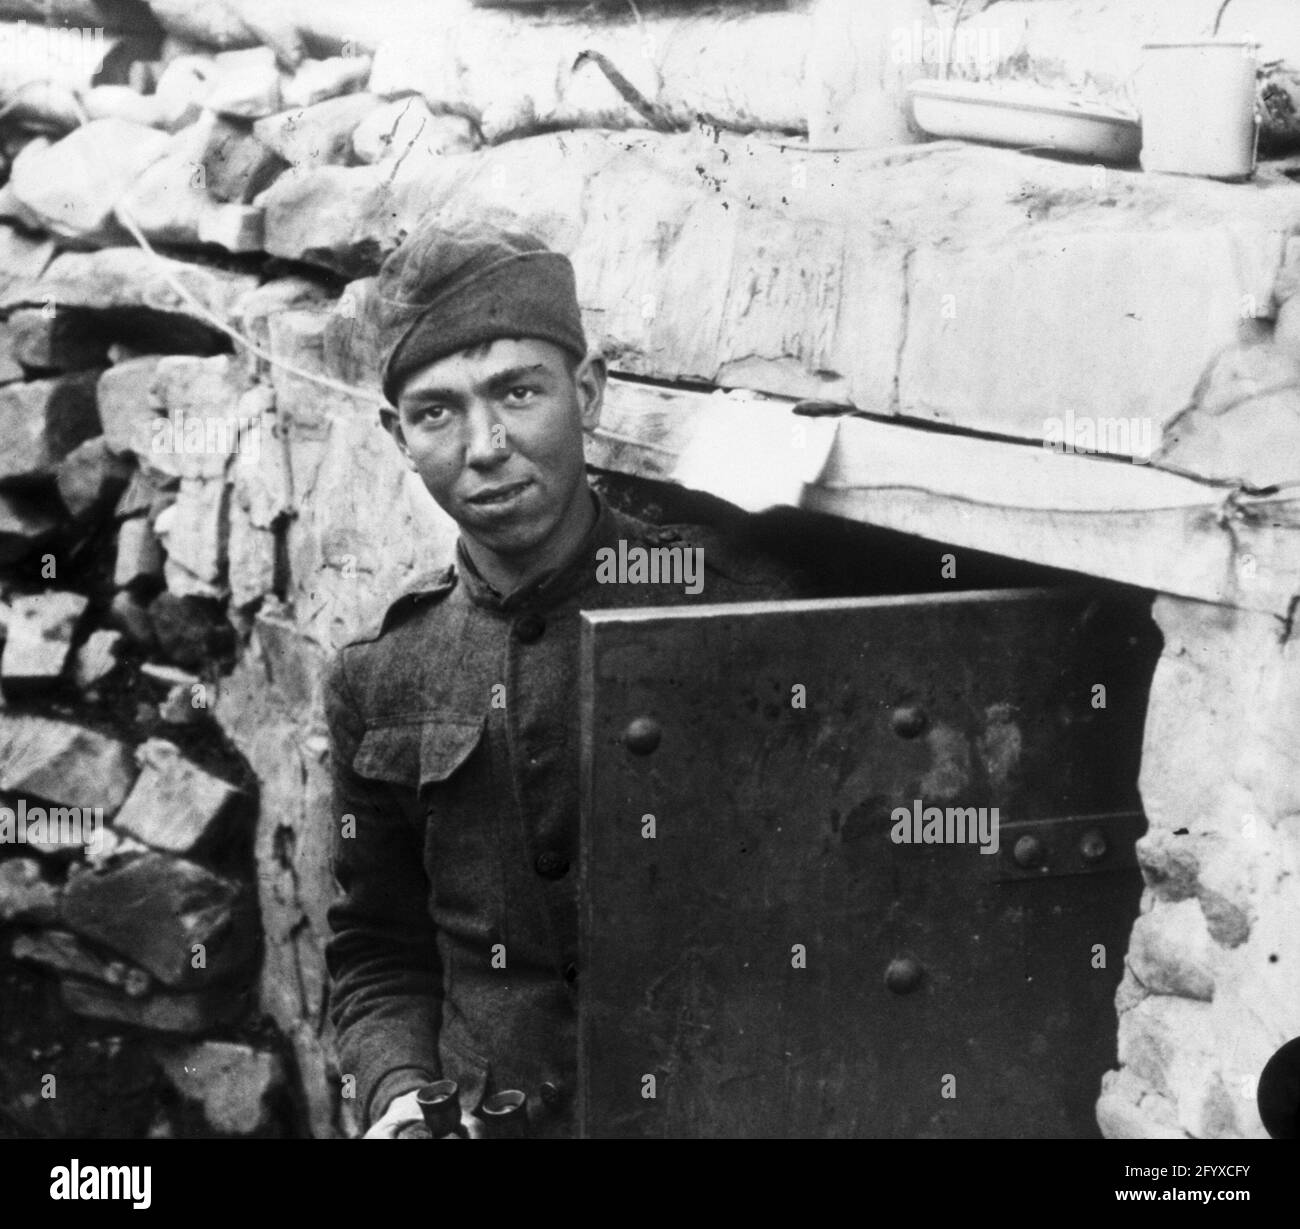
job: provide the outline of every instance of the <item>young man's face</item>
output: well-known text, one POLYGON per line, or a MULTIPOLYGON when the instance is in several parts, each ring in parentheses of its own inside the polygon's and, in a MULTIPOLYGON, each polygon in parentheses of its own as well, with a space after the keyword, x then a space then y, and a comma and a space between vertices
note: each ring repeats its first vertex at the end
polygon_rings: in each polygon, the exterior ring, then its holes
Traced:
POLYGON ((596 426, 606 378, 603 359, 589 355, 572 372, 570 359, 561 347, 538 339, 500 339, 438 360, 415 372, 401 387, 396 414, 385 413, 385 423, 411 465, 439 505, 458 523, 467 539, 516 567, 533 562, 555 563, 590 521, 582 432, 596 426))

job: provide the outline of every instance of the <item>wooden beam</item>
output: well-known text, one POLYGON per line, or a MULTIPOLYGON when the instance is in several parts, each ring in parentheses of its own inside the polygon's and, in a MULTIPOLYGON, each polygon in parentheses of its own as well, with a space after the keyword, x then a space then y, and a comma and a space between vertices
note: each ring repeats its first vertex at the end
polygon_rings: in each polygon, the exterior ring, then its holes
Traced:
POLYGON ((923 429, 861 416, 814 420, 792 414, 793 402, 649 386, 615 378, 609 382, 601 424, 589 440, 588 459, 594 467, 688 486, 754 508, 766 502, 763 492, 745 491, 747 477, 737 459, 764 455, 796 475, 802 469, 810 481, 771 489, 772 500, 937 541, 1236 608, 1267 612, 1287 621, 1300 588, 1300 500, 1250 499, 1225 488, 1139 464, 1049 451, 1042 447, 923 429), (830 428, 832 435, 824 454, 798 452, 804 433, 830 428), (724 453, 723 417, 734 423, 731 452, 724 453))

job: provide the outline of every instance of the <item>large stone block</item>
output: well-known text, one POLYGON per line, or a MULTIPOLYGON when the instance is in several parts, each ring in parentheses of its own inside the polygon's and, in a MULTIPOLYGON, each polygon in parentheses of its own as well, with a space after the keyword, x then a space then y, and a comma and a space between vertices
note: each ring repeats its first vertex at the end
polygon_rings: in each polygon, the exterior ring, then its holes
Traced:
POLYGON ((203 99, 203 105, 222 115, 251 119, 270 115, 281 109, 280 78, 275 53, 271 48, 258 46, 242 50, 218 53, 213 59, 211 87, 203 99))
POLYGON ((1155 463, 1207 479, 1262 489, 1276 485, 1286 487, 1300 476, 1300 460, 1296 455, 1300 440, 1300 354, 1290 355, 1283 347, 1267 343, 1232 347, 1217 355, 1202 377, 1190 403, 1169 421, 1155 463))
POLYGON ((1175 903, 1159 903, 1137 920, 1132 933, 1127 960, 1133 972, 1149 993, 1174 995, 1209 1002, 1214 996, 1214 980, 1210 939, 1205 920, 1196 901, 1190 899, 1175 903))
POLYGON ((116 202, 151 163, 164 154, 168 141, 167 134, 155 128, 116 118, 92 120, 47 147, 28 146, 13 163, 10 182, 16 196, 26 208, 39 216, 45 228, 58 237, 92 243, 120 243, 126 236, 112 216, 116 202))
POLYGON ((161 1051, 158 1056, 164 1074, 173 1087, 183 1098, 198 1103, 209 1126, 220 1134, 250 1136, 264 1133, 273 1126, 274 1100, 285 1091, 285 1075, 282 1062, 274 1052, 235 1042, 208 1040, 184 1048, 161 1051))
POLYGON ((114 568, 114 584, 121 589, 149 582, 162 576, 164 559, 161 545, 147 516, 136 516, 123 521, 119 528, 114 568))
POLYGON ((166 356, 160 360, 155 371, 153 395, 168 413, 169 431, 156 428, 151 450, 155 460, 161 451, 171 454, 182 479, 213 479, 223 477, 232 458, 242 453, 255 456, 260 444, 261 414, 241 410, 240 398, 249 386, 245 367, 233 355, 222 354, 204 358, 182 355, 166 356))
POLYGON ((171 135, 161 155, 137 174, 115 203, 116 217, 133 221, 150 241, 158 244, 189 245, 197 244, 200 217, 214 206, 206 192, 203 158, 207 135, 201 125, 193 125, 171 135))
POLYGON ((73 723, 26 714, 0 713, 0 791, 40 798, 63 806, 102 807, 107 816, 114 814, 126 798, 137 772, 129 745, 73 723))
POLYGON ((95 388, 99 373, 91 371, 0 387, 0 436, 6 443, 0 454, 0 480, 53 478, 58 464, 74 447, 100 433, 95 404, 95 388))
POLYGON ((137 749, 136 758, 141 770, 134 787, 114 820, 115 828, 132 836, 153 848, 176 854, 189 854, 214 835, 224 812, 238 791, 233 786, 205 771, 184 757, 176 745, 162 739, 150 739, 137 749))
POLYGON ((206 142, 201 156, 207 194, 217 201, 241 204, 251 203, 255 196, 269 186, 290 165, 282 156, 256 136, 251 122, 216 116, 206 130, 206 142))
POLYGON ((258 285, 256 276, 152 254, 131 245, 90 252, 65 252, 54 259, 38 281, 12 287, 0 301, 0 310, 28 303, 45 303, 103 311, 119 311, 123 322, 129 314, 143 340, 167 342, 156 349, 209 352, 227 346, 227 336, 213 329, 204 312, 229 323, 235 302, 258 285), (141 322, 138 309, 159 314, 157 318, 141 322), (188 300, 193 299, 201 310, 197 312, 188 300))
POLYGON ((229 487, 224 477, 182 479, 176 501, 155 519, 154 530, 167 553, 167 562, 175 564, 207 585, 219 587, 224 582, 229 528, 228 511, 229 487))
POLYGON ((153 992, 137 999, 94 982, 69 977, 61 982, 63 1006, 75 1014, 91 1018, 116 1022, 156 1032, 194 1036, 233 1024, 249 1011, 251 995, 245 990, 220 987, 186 993, 153 992))
MULTIPOLYGON (((906 337, 899 376, 899 411, 903 416, 1041 441, 1052 438, 1050 423, 1137 424, 1140 435, 1158 445, 1165 424, 1189 403, 1210 357, 1236 341, 1246 305, 1267 303, 1281 254, 1281 236, 1267 232, 1253 236, 1218 227, 1098 231, 1082 216, 1076 226, 1059 225, 1015 239, 958 247, 920 247, 909 264, 906 337)), ((1088 451, 1135 453, 1120 437, 1113 446, 1077 435, 1071 442, 1088 451)))
POLYGON ((328 166, 287 171, 255 199, 264 210, 264 246, 267 253, 315 265, 346 277, 356 277, 375 272, 384 255, 395 248, 405 232, 387 177, 387 168, 328 166))
POLYGON ((352 148, 355 159, 364 164, 389 163, 407 159, 419 163, 428 159, 474 151, 479 145, 472 123, 460 115, 435 115, 419 96, 408 96, 385 104, 364 117, 352 133, 352 148))
POLYGON ((62 675, 79 625, 89 605, 89 600, 81 594, 48 590, 35 595, 19 597, 12 600, 8 631, 0 663, 0 674, 6 685, 23 685, 56 680, 62 675))
POLYGON ((101 374, 96 389, 97 404, 104 437, 110 449, 119 454, 133 453, 140 455, 150 451, 154 425, 163 408, 153 394, 153 384, 161 356, 141 356, 116 363, 101 374))
POLYGON ((351 157, 353 132, 364 119, 384 104, 373 94, 350 94, 269 116, 253 123, 253 136, 295 167, 314 167, 347 163, 351 157))
POLYGON ((113 454, 102 436, 97 436, 76 447, 59 463, 56 479, 59 495, 68 511, 74 518, 83 519, 111 507, 125 488, 134 468, 127 460, 113 454))
POLYGON ((185 989, 205 987, 227 980, 247 969, 256 949, 258 922, 243 885, 218 876, 193 863, 161 853, 149 853, 103 870, 82 870, 72 875, 65 887, 60 910, 64 925, 78 934, 108 947, 145 969, 169 987, 185 989))
POLYGON ((318 59, 305 59, 297 65, 291 79, 282 83, 282 102, 288 108, 306 107, 325 100, 364 89, 371 67, 370 57, 362 55, 347 55, 318 59))

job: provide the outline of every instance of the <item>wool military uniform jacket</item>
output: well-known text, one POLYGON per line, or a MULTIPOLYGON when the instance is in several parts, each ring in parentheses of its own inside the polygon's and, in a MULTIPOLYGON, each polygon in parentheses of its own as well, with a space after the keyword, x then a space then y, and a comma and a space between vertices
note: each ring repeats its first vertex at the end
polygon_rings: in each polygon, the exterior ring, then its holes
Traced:
POLYGON ((579 610, 766 599, 790 594, 785 578, 758 560, 737 555, 718 535, 698 527, 655 528, 610 509, 595 495, 598 520, 569 563, 503 598, 478 576, 462 549, 458 566, 408 587, 370 628, 338 653, 326 678, 326 706, 335 790, 335 875, 342 893, 328 914, 333 933, 326 952, 342 1073, 352 1075, 368 1122, 394 1097, 434 1078, 455 1078, 469 1110, 490 1092, 519 1087, 528 1094, 531 1129, 540 1136, 571 1136, 577 1059, 579 746, 579 610), (597 583, 596 551, 633 545, 703 547, 703 591, 693 598, 680 585, 597 583))

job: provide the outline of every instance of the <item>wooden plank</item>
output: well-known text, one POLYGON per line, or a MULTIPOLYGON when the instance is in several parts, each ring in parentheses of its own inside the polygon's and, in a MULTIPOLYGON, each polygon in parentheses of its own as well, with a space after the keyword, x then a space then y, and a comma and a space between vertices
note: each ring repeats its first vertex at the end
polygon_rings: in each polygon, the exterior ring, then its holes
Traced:
MULTIPOLYGON (((815 480, 774 500, 933 540, 1209 602, 1290 618, 1300 571, 1300 500, 1243 498, 1225 488, 1147 466, 1096 457, 1055 453, 1041 447, 927 430, 855 415, 836 420, 834 445, 815 480)), ((588 442, 588 460, 595 467, 685 485, 682 475, 689 472, 694 488, 755 507, 762 500, 736 498, 746 478, 720 450, 716 421, 723 411, 720 399, 701 392, 654 388, 613 378, 607 391, 601 423, 588 442)), ((817 422, 791 414, 792 402, 769 399, 737 403, 743 408, 747 448, 764 450, 799 472, 792 452, 799 435, 817 422)))

